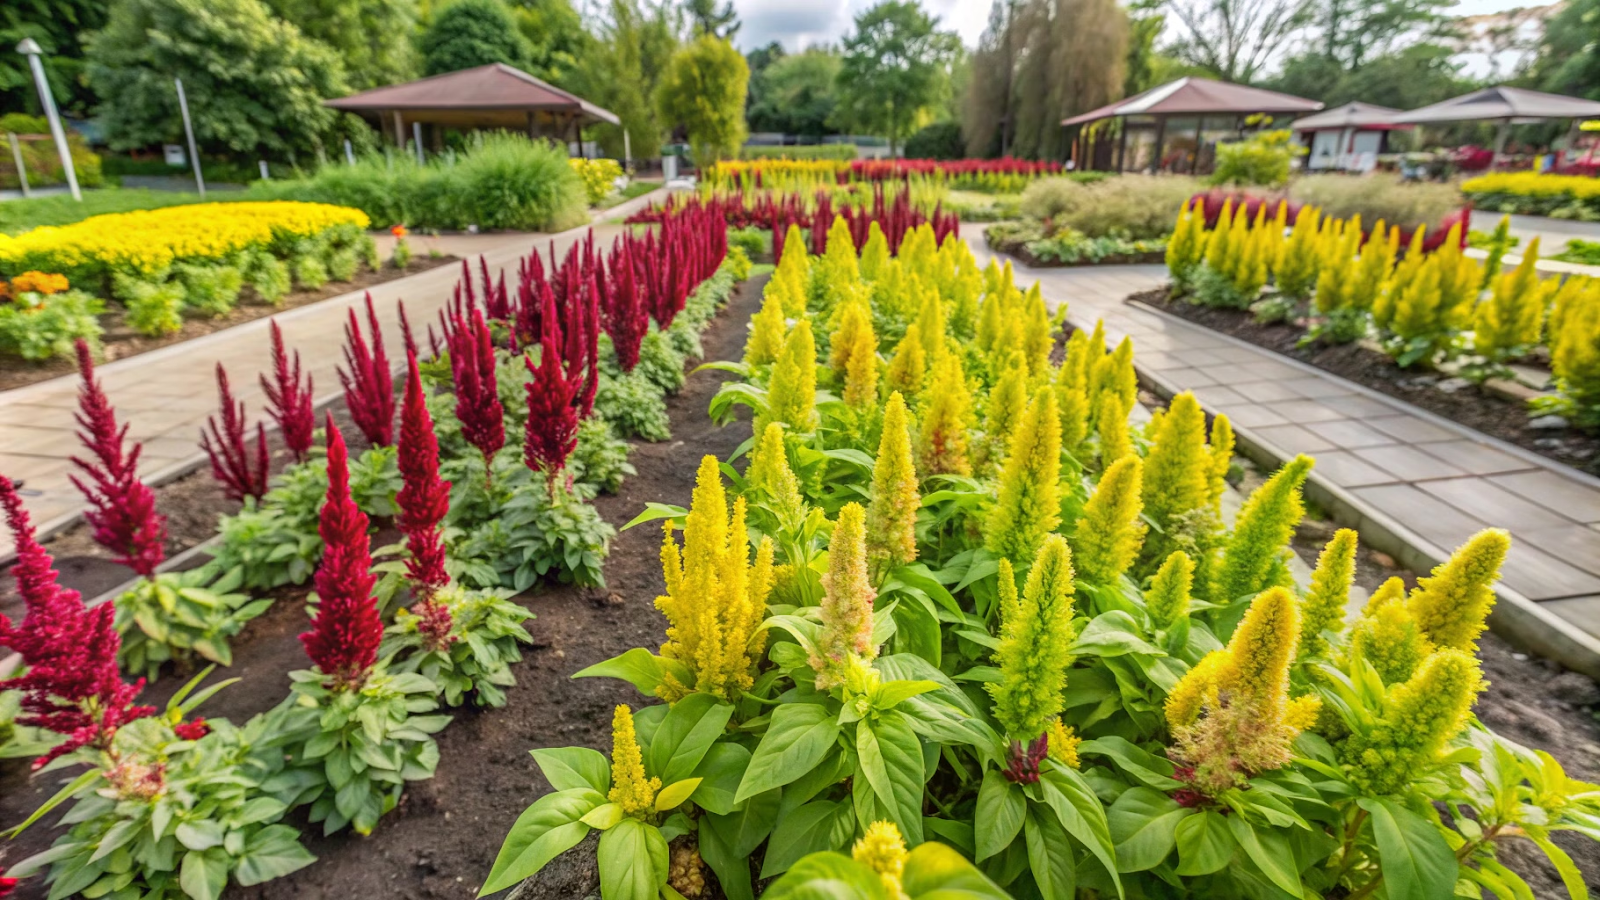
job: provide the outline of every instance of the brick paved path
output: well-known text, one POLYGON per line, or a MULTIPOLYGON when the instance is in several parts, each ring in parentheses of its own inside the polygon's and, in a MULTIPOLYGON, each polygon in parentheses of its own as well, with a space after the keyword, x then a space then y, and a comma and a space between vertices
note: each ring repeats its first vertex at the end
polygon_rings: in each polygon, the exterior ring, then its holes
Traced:
MULTIPOLYGON (((1600 674, 1600 485, 1599 480, 1309 366, 1169 316, 1123 303, 1126 295, 1165 283, 1165 266, 1112 266, 1029 270, 1015 263, 1019 285, 1038 279, 1051 307, 1067 302, 1071 321, 1082 326, 1103 318, 1111 341, 1133 336, 1138 370, 1167 394, 1191 390, 1210 413, 1227 413, 1245 444, 1262 456, 1279 459, 1303 452, 1316 457, 1310 496, 1338 519, 1360 528, 1365 542, 1424 572, 1477 530, 1492 525, 1510 529, 1515 540, 1504 570, 1498 628, 1568 665, 1600 674)), ((963 228, 983 264, 988 254, 976 225, 963 228)))

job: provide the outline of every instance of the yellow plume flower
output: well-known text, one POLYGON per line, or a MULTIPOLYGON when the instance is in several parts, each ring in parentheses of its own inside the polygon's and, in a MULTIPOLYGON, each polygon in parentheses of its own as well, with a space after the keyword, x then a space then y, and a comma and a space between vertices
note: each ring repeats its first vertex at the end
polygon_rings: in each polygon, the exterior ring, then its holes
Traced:
POLYGON ((851 345, 846 349, 844 402, 853 409, 860 410, 876 406, 878 397, 879 363, 876 338, 869 321, 855 331, 851 345))
POLYGON ((769 365, 777 361, 782 349, 786 335, 786 323, 783 304, 778 292, 771 288, 781 282, 771 281, 764 295, 762 307, 750 320, 750 333, 745 346, 744 361, 751 366, 769 365))
POLYGON ((1000 574, 1002 596, 999 646, 994 655, 1000 678, 985 685, 994 700, 994 717, 1009 738, 1027 743, 1042 733, 1063 707, 1062 694, 1071 662, 1072 624, 1072 595, 1075 590, 1071 551, 1061 535, 1047 535, 1030 568, 1021 599, 1016 600, 1009 561, 1004 561, 1000 574), (1007 582, 1013 586, 1007 597, 1007 582))
POLYGON ((1049 370, 1049 357, 1054 341, 1050 328, 1050 316, 1041 292, 1039 283, 1035 282, 1022 298, 1022 346, 1030 375, 1036 379, 1044 377, 1049 370))
POLYGON ((806 313, 807 289, 810 278, 811 263, 807 251, 807 240, 797 225, 791 224, 786 234, 783 251, 772 280, 784 282, 779 294, 787 318, 800 318, 806 313))
POLYGON ((936 365, 931 382, 924 391, 918 449, 918 469, 924 477, 940 474, 971 475, 968 441, 972 401, 958 354, 946 354, 936 365))
POLYGON ((925 378, 926 360, 918 324, 912 323, 899 343, 889 364, 885 377, 890 389, 914 396, 920 395, 925 378))
POLYGON ((1195 567, 1191 558, 1184 551, 1174 551, 1165 560, 1152 578, 1150 588, 1145 594, 1146 607, 1157 628, 1169 628, 1175 621, 1188 615, 1195 567))
POLYGON ((1495 601, 1492 585, 1510 548, 1510 535, 1502 529, 1485 529, 1474 536, 1428 576, 1418 579, 1418 587, 1407 600, 1407 606, 1425 637, 1435 646, 1475 653, 1477 638, 1485 628, 1486 619, 1495 601))
POLYGON ((829 351, 829 367, 837 378, 843 378, 847 371, 849 360, 861 332, 872 332, 871 310, 863 301, 842 304, 837 311, 835 326, 830 336, 829 351))
POLYGON ((1485 687, 1478 664, 1469 654, 1456 649, 1444 649, 1427 658, 1412 677, 1389 690, 1376 723, 1370 728, 1351 735, 1338 748, 1348 776, 1367 795, 1385 795, 1403 791, 1436 764, 1445 744, 1464 728, 1478 693, 1485 687))
MULTIPOLYGON (((978 348, 985 354, 992 353, 1004 323, 1005 315, 1005 300, 1001 295, 991 290, 983 295, 979 310, 979 316, 975 331, 978 348)), ((991 269, 995 268, 992 261, 991 269)))
POLYGON ((817 426, 815 403, 816 375, 816 350, 809 319, 801 318, 786 337, 782 354, 774 367, 768 387, 768 408, 765 416, 759 418, 755 424, 756 430, 763 430, 768 422, 782 423, 796 431, 809 432, 817 426))
POLYGON ((1510 272, 1501 274, 1494 281, 1490 297, 1476 304, 1474 319, 1474 349, 1481 354, 1495 360, 1512 359, 1524 355, 1540 343, 1546 306, 1547 290, 1536 269, 1539 238, 1534 236, 1530 241, 1518 266, 1510 272))
POLYGON ((946 345, 946 325, 944 313, 943 302, 936 289, 922 287, 921 292, 922 299, 917 324, 926 359, 935 364, 945 355, 946 345))
POLYGON ((902 395, 895 391, 884 408, 882 433, 873 470, 871 501, 867 513, 867 544, 869 557, 876 566, 889 569, 908 564, 917 558, 915 526, 921 499, 917 489, 917 478, 912 459, 908 414, 902 395))
POLYGON ((1230 656, 1224 648, 1208 653, 1182 677, 1165 699, 1164 714, 1170 729, 1174 731, 1193 725, 1207 708, 1217 708, 1218 687, 1222 672, 1231 665, 1230 656))
POLYGON ((1137 455, 1129 455, 1118 460, 1105 470, 1094 492, 1083 508, 1083 516, 1077 521, 1073 541, 1077 569, 1082 578, 1094 584, 1107 585, 1114 583, 1126 572, 1138 555, 1146 529, 1139 519, 1141 507, 1140 498, 1143 462, 1137 455))
POLYGON ((1205 443, 1205 414, 1192 393, 1185 392, 1174 397, 1159 422, 1148 455, 1142 481, 1142 503, 1144 514, 1156 527, 1145 546, 1145 558, 1151 561, 1162 559, 1185 543, 1185 524, 1193 519, 1193 512, 1210 506, 1210 474, 1214 465, 1205 443))
POLYGON ((777 423, 769 423, 762 431, 745 474, 747 484, 777 511, 790 517, 797 517, 802 505, 798 480, 789 466, 784 441, 783 426, 777 423))
POLYGON ((1284 724, 1297 732, 1303 732, 1311 729, 1317 722, 1321 714, 1323 707, 1320 697, 1312 694, 1307 694, 1290 701, 1285 711, 1284 724))
POLYGON ((670 520, 665 526, 661 555, 667 590, 655 603, 670 623, 660 655, 683 662, 694 678, 693 684, 681 684, 669 673, 657 693, 670 702, 696 691, 731 701, 752 684, 753 655, 763 650, 759 635, 772 582, 773 544, 765 537, 758 547, 754 564, 750 564, 745 498, 735 499, 731 521, 717 457, 703 457, 685 526, 683 551, 679 553, 670 520))
POLYGON ((1051 724, 1048 730, 1047 751, 1050 757, 1065 766, 1075 770, 1080 768, 1079 747, 1083 739, 1077 735, 1072 727, 1063 725, 1057 718, 1051 724))
POLYGON ((873 220, 869 225, 867 241, 863 246, 858 264, 860 276, 867 281, 875 280, 890 258, 887 240, 877 220, 873 220))
POLYGON ((1100 393, 1094 412, 1095 426, 1099 441, 1099 452, 1102 465, 1107 466, 1133 453, 1133 448, 1127 422, 1132 406, 1117 391, 1107 390, 1100 393))
POLYGON ((841 509, 829 543, 829 567, 823 578, 824 596, 821 606, 822 628, 817 641, 817 653, 808 663, 816 673, 816 686, 821 690, 843 685, 851 668, 876 657, 876 646, 872 643, 873 603, 876 595, 869 578, 865 540, 865 512, 858 503, 848 503, 841 509))
POLYGON ((1319 258, 1316 245, 1319 237, 1320 213, 1316 207, 1307 206, 1302 208, 1296 218, 1290 238, 1284 243, 1277 262, 1275 280, 1278 290, 1288 297, 1298 300, 1305 300, 1316 281, 1319 265, 1319 258))
POLYGON ((653 821, 655 813, 655 798, 662 785, 658 777, 646 777, 641 750, 637 742, 634 722, 630 707, 620 704, 614 709, 611 784, 607 799, 620 806, 625 815, 642 820, 653 821))
POLYGON ((1225 493, 1227 485, 1226 478, 1232 466, 1235 439, 1230 419, 1224 414, 1218 413, 1213 420, 1209 448, 1212 463, 1209 469, 1208 490, 1210 504, 1220 518, 1221 500, 1225 493))
POLYGON ((902 900, 906 897, 902 881, 905 864, 909 855, 904 840, 898 829, 892 822, 880 820, 870 825, 852 849, 852 858, 877 873, 883 884, 887 897, 891 900, 902 900))
POLYGON ((1007 354, 1008 363, 987 398, 985 425, 986 459, 993 465, 998 465, 1005 456, 1009 438, 1026 408, 1028 372, 1020 350, 1007 354))
MULTIPOLYGON (((1300 491, 1315 462, 1310 456, 1300 455, 1286 464, 1246 500, 1239 513, 1233 533, 1224 550, 1211 598, 1216 602, 1226 603, 1255 594, 1272 586, 1288 583, 1289 577, 1284 558, 1290 537, 1305 514, 1300 491)), ((1227 628, 1219 628, 1219 634, 1227 634, 1227 628)))
POLYGON ((1060 426, 1055 403, 1055 391, 1045 389, 1033 398, 1011 440, 1010 449, 1002 472, 997 501, 987 521, 986 540, 988 548, 998 556, 1015 559, 1032 559, 1048 533, 1054 531, 1060 520, 1060 426))
POLYGON ((1345 611, 1354 577, 1358 535, 1351 529, 1339 529, 1320 555, 1311 576, 1309 589, 1302 606, 1303 621, 1299 652, 1306 658, 1326 655, 1329 643, 1323 636, 1323 631, 1342 632, 1344 625, 1345 611))
POLYGON ((969 246, 963 241, 947 241, 947 245, 953 246, 957 262, 955 278, 950 281, 952 308, 949 326, 953 334, 962 339, 973 338, 979 316, 979 302, 983 289, 983 277, 977 267, 969 246))
POLYGON ((1396 577, 1388 580, 1370 597, 1361 617, 1352 625, 1345 664, 1351 671, 1363 661, 1370 663, 1385 684, 1394 684, 1408 680, 1432 650, 1405 604, 1405 587, 1401 579, 1396 577))

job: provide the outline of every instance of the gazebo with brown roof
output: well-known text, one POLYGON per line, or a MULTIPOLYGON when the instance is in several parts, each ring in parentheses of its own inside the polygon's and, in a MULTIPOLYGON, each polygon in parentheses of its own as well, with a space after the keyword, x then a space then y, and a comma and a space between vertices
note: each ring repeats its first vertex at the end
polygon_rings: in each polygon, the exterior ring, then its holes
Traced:
MULTIPOLYGON (((1314 112, 1323 108, 1321 102, 1272 91, 1192 76, 1186 76, 1170 83, 1153 88, 1137 95, 1064 120, 1062 126, 1084 125, 1112 118, 1153 120, 1156 129, 1153 160, 1156 166, 1160 166, 1168 119, 1196 117, 1196 165, 1204 123, 1207 118, 1225 117, 1237 120, 1252 114, 1298 114, 1314 112)), ((1124 170, 1127 160, 1127 128, 1123 127, 1117 148, 1114 169, 1124 170)))
POLYGON ((594 122, 620 124, 620 119, 613 113, 507 64, 495 63, 370 90, 324 103, 330 108, 356 113, 376 121, 380 131, 393 136, 398 146, 404 146, 407 126, 414 123, 450 128, 487 128, 526 132, 530 137, 582 141, 582 125, 594 122))

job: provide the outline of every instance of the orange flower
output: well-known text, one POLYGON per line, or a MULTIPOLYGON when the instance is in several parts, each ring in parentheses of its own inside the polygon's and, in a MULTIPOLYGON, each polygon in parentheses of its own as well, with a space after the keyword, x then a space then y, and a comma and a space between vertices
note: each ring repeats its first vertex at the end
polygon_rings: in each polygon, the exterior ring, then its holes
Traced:
POLYGON ((32 292, 49 295, 67 290, 69 286, 68 278, 62 275, 45 273, 40 271, 27 271, 12 279, 11 288, 18 293, 32 292))
POLYGON ((390 230, 393 236, 397 238, 405 238, 409 233, 408 229, 402 224, 395 224, 390 230))

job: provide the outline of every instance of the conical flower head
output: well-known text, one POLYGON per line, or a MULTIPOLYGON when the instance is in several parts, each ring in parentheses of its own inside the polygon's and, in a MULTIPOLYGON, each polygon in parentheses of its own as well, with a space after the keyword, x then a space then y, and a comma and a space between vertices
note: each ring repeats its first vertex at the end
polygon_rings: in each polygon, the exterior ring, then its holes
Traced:
POLYGON ((837 378, 842 378, 846 372, 850 355, 854 349, 860 332, 872 332, 871 312, 864 300, 844 304, 837 310, 836 323, 829 340, 829 366, 837 378))
POLYGON ((917 477, 912 458, 908 414, 902 395, 895 391, 884 408, 882 433, 873 470, 872 495, 867 514, 867 543, 869 556, 874 565, 886 570, 911 563, 917 556, 915 526, 921 499, 917 489, 917 477))
POLYGON ((607 799, 619 806, 625 815, 642 820, 654 820, 656 795, 662 786, 659 778, 646 776, 641 749, 637 741, 634 719, 629 706, 619 705, 614 709, 611 763, 611 786, 607 799))
POLYGON ((863 246, 858 264, 860 276, 867 281, 875 280, 890 258, 887 240, 878 221, 874 219, 869 225, 867 240, 863 246))
POLYGON ((1445 744, 1464 729, 1471 709, 1484 685, 1476 659, 1461 650, 1444 649, 1427 658, 1411 678, 1389 690, 1375 726, 1350 736, 1338 749, 1349 778, 1369 796, 1401 792, 1436 765, 1445 744))
POLYGON ((759 493, 760 497, 782 514, 798 514, 802 504, 798 480, 789 466, 784 441, 783 427, 777 423, 770 423, 763 430, 745 474, 748 485, 759 493))
POLYGON ((319 535, 324 546, 323 557, 314 579, 318 601, 312 629, 299 637, 318 670, 329 679, 333 690, 359 690, 376 661, 384 627, 371 591, 376 579, 371 572, 367 516, 359 510, 351 495, 347 449, 341 433, 329 413, 326 428, 328 437, 327 460, 328 491, 319 515, 319 535))
POLYGON ((1077 521, 1073 541, 1078 572, 1083 579, 1097 585, 1112 585, 1126 572, 1138 555, 1146 528, 1140 521, 1140 498, 1143 462, 1138 456, 1130 455, 1118 460, 1105 470, 1094 492, 1084 507, 1082 517, 1077 521))
POLYGON ((1329 650, 1323 631, 1339 632, 1343 630, 1345 610, 1354 576, 1358 537, 1354 530, 1340 528, 1322 552, 1311 575, 1309 589, 1302 604, 1302 628, 1299 653, 1306 658, 1322 656, 1329 650))
POLYGON ((903 838, 899 830, 892 822, 879 820, 870 825, 852 849, 852 859, 877 873, 883 884, 885 896, 891 900, 903 900, 906 896, 903 886, 904 868, 909 855, 903 838))
POLYGON ((1276 579, 1285 575, 1283 556, 1290 537, 1305 514, 1300 491, 1315 462, 1308 456, 1301 455, 1287 463, 1245 501, 1223 555, 1212 596, 1215 602, 1227 603, 1262 591, 1276 583, 1276 579))
POLYGON ((859 281, 861 277, 856 250, 850 228, 842 216, 835 215, 827 235, 827 245, 819 269, 826 271, 835 284, 852 284, 859 281))
POLYGON ((877 352, 877 338, 869 324, 856 332, 846 354, 845 369, 845 384, 843 398, 846 404, 856 410, 863 410, 876 405, 879 396, 878 389, 880 361, 877 352))
POLYGON ((988 458, 997 466, 1006 456, 1010 436, 1025 413, 1028 397, 1028 371, 1022 352, 1014 350, 1005 355, 1006 363, 986 401, 985 434, 988 458))
POLYGON ((824 596, 821 606, 822 629, 818 639, 817 654, 808 661, 815 673, 818 690, 843 686, 852 667, 871 661, 877 654, 872 638, 872 612, 876 594, 869 577, 865 536, 865 511, 858 503, 848 503, 841 509, 829 543, 829 567, 823 578, 824 596))
POLYGON ((1133 345, 1130 338, 1124 338, 1111 353, 1104 356, 1095 362, 1091 377, 1091 389, 1097 400, 1102 392, 1113 392, 1120 397, 1125 407, 1130 410, 1136 401, 1138 391, 1137 376, 1133 363, 1133 345))
POLYGON ((1083 739, 1076 734, 1073 728, 1065 725, 1058 718, 1051 723, 1048 731, 1048 756, 1070 769, 1080 769, 1079 747, 1083 739))
POLYGON ((1147 458, 1142 487, 1143 512, 1157 528, 1145 550, 1151 559, 1162 559, 1175 548, 1181 524, 1195 511, 1209 505, 1209 484, 1212 460, 1207 451, 1204 412, 1192 393, 1185 392, 1174 397, 1160 420, 1147 458))
POLYGON ((1352 625, 1345 664, 1351 672, 1363 662, 1370 663, 1385 684, 1395 684, 1409 679, 1432 650, 1414 618, 1406 607, 1404 582, 1396 576, 1388 580, 1371 596, 1360 618, 1352 625))
POLYGON ((1248 699, 1263 716, 1280 716, 1287 702, 1290 666, 1296 654, 1301 623, 1298 607, 1292 594, 1284 588, 1274 588, 1259 595, 1251 604, 1229 642, 1227 649, 1232 661, 1230 676, 1222 685, 1234 696, 1248 699))
POLYGON ((811 432, 816 426, 815 392, 816 388, 816 351, 809 319, 801 318, 786 337, 783 351, 774 367, 768 390, 768 407, 766 415, 757 424, 763 428, 769 422, 781 423, 796 431, 811 432))
POLYGON ((1208 490, 1210 505, 1220 515, 1222 498, 1226 491, 1227 483, 1226 478, 1232 466, 1235 443, 1234 433, 1229 418, 1224 414, 1219 414, 1213 419, 1209 449, 1211 461, 1209 468, 1208 490))
POLYGON ((889 388, 913 396, 920 396, 925 378, 927 362, 922 343, 920 327, 917 323, 912 323, 897 346, 889 364, 885 378, 889 388))
POLYGON ((1072 640, 1072 595, 1075 589, 1072 553, 1062 536, 1051 534, 1046 537, 1032 563, 1020 601, 1014 599, 1015 591, 1009 560, 1003 560, 999 578, 1002 590, 1000 645, 994 656, 1000 673, 999 680, 985 686, 995 700, 994 717, 1011 740, 1029 742, 1043 732, 1061 709, 1072 640))
POLYGON ((1022 301, 1022 346, 1030 374, 1033 378, 1041 378, 1048 372, 1050 352, 1054 343, 1050 328, 1050 318, 1038 281, 1025 294, 1022 301))
POLYGON ((1002 472, 997 501, 988 519, 986 530, 988 548, 998 556, 1015 559, 1032 559, 1048 533, 1054 531, 1060 520, 1060 428, 1053 390, 1041 390, 1032 400, 1012 439, 1008 456, 1002 472))
POLYGON ((936 365, 931 382, 923 396, 922 417, 918 449, 918 469, 924 477, 941 474, 971 475, 968 430, 970 426, 972 401, 958 354, 951 353, 945 355, 936 365))
POLYGON ((946 353, 946 326, 943 303, 936 289, 923 286, 920 292, 922 298, 920 310, 917 320, 918 329, 926 359, 936 364, 946 353))
POLYGON ((1188 615, 1195 567, 1191 558, 1182 551, 1175 551, 1168 556, 1152 578, 1150 587, 1145 594, 1146 607, 1157 628, 1170 627, 1175 621, 1188 615))
POLYGON ((762 307, 750 320, 750 333, 745 346, 744 363, 753 366, 769 365, 776 362, 781 353, 786 336, 786 323, 784 307, 778 291, 770 287, 782 283, 772 280, 764 295, 762 307))
POLYGON ((1128 420, 1133 404, 1117 392, 1108 390, 1099 393, 1094 410, 1096 432, 1099 439, 1099 454, 1102 465, 1108 466, 1134 452, 1128 426, 1128 420))
POLYGON ((685 528, 684 545, 680 554, 670 520, 665 527, 661 554, 667 590, 655 603, 670 623, 660 655, 683 662, 693 676, 693 684, 682 684, 669 673, 657 692, 671 703, 696 690, 729 702, 752 684, 753 654, 761 651, 759 639, 767 596, 771 589, 773 545, 764 538, 751 565, 744 498, 735 500, 731 520, 717 458, 709 455, 702 460, 685 528))
POLYGON ((1502 529, 1485 529, 1474 536, 1428 576, 1419 579, 1417 588, 1407 600, 1407 607, 1424 635, 1434 646, 1476 653, 1476 639, 1484 630, 1487 616, 1495 601, 1492 588, 1510 546, 1510 535, 1502 529))

